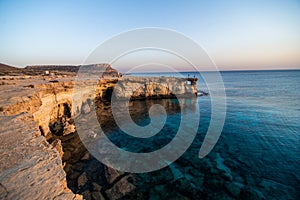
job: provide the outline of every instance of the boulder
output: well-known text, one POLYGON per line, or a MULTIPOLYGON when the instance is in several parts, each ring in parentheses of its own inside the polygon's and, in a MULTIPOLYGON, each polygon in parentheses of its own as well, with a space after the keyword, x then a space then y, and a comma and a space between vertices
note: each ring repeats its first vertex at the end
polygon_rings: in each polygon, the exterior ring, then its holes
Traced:
POLYGON ((124 173, 112 168, 105 166, 105 176, 108 183, 111 184, 121 175, 124 174, 124 173))
POLYGON ((113 185, 110 189, 106 191, 106 194, 108 198, 114 200, 119 199, 123 197, 132 195, 136 189, 136 186, 131 183, 130 179, 132 179, 132 177, 133 176, 129 175, 124 177, 123 178, 113 185))
POLYGON ((86 172, 83 172, 78 178, 77 182, 78 186, 79 189, 83 188, 88 181, 88 178, 86 172))
POLYGON ((105 199, 100 191, 94 191, 96 192, 92 192, 92 198, 95 200, 105 200, 105 199))

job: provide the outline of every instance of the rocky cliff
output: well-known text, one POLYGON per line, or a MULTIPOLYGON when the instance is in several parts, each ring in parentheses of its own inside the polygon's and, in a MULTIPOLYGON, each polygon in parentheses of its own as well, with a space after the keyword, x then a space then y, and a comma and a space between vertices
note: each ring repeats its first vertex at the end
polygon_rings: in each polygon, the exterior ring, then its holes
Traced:
POLYGON ((124 77, 118 81, 117 85, 114 89, 114 94, 117 99, 144 99, 151 98, 155 99, 160 98, 171 98, 180 97, 195 96, 197 93, 197 89, 196 85, 189 84, 185 78, 157 77, 124 77))
POLYGON ((60 87, 40 78, 30 78, 23 77, 6 79, 8 77, 2 77, 4 84, 0 86, 1 99, 0 100, 1 119, 0 134, 1 141, 0 146, 0 179, 1 195, 0 199, 81 199, 81 196, 75 195, 67 188, 67 186, 60 153, 61 149, 49 144, 44 136, 43 127, 48 127, 49 122, 54 119, 59 109, 56 109, 61 102, 66 103, 69 99, 63 98, 67 95, 70 95, 72 83, 67 80, 63 83, 60 83, 60 87), (60 97, 56 97, 56 93, 60 93, 60 97))
MULTIPOLYGON (((81 199, 82 196, 74 194, 67 186, 63 160, 71 159, 70 153, 64 151, 70 147, 62 147, 62 141, 68 139, 64 136, 72 135, 76 132, 73 117, 81 112, 88 112, 90 103, 94 101, 89 95, 83 96, 84 88, 89 89, 90 85, 83 83, 83 90, 79 91, 82 104, 76 108, 72 108, 72 103, 73 95, 77 95, 73 90, 75 77, 63 78, 57 78, 53 80, 40 77, 20 76, 22 77, 0 77, 1 81, 0 91, 1 95, 0 104, 0 116, 1 120, 0 133, 0 199, 81 199)), ((112 91, 115 89, 114 95, 120 99, 125 98, 140 99, 151 98, 167 98, 172 97, 176 94, 183 95, 195 95, 197 88, 187 84, 185 79, 167 78, 143 78, 127 77, 125 78, 112 78, 102 79, 97 87, 96 94, 98 99, 107 100, 111 99, 112 91)), ((111 196, 109 190, 106 191, 107 197, 111 196)), ((72 147, 72 151, 82 151, 72 147)), ((68 170, 68 166, 65 166, 65 170, 68 170)))

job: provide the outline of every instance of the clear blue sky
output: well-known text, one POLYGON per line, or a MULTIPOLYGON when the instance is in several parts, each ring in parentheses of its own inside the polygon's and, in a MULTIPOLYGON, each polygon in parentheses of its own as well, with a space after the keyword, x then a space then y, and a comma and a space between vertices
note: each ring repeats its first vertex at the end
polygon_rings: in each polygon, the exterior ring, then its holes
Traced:
POLYGON ((81 64, 91 51, 104 41, 114 35, 131 29, 145 27, 161 27, 176 30, 188 36, 204 47, 209 55, 221 69, 253 69, 300 68, 300 0, 285 0, 279 1, 275 0, 247 1, 186 1, 164 0, 134 1, 124 0, 116 1, 110 0, 104 1, 100 0, 96 1, 72 0, 30 1, 0 0, 0 22, 1 26, 0 39, 0 62, 21 67, 32 64, 81 64))

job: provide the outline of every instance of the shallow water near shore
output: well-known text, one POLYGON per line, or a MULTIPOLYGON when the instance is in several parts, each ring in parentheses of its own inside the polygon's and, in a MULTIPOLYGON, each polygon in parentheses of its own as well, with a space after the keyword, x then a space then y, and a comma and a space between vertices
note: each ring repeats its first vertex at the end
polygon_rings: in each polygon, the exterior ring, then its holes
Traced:
MULTIPOLYGON (((225 124, 220 139, 212 151, 204 159, 199 159, 198 154, 209 124, 211 113, 210 96, 202 96, 193 101, 188 102, 191 109, 195 106, 199 106, 201 118, 197 135, 189 149, 175 162, 160 170, 148 173, 134 174, 136 193, 134 198, 147 199, 237 199, 298 199, 300 195, 300 147, 299 143, 300 139, 300 71, 247 71, 243 72, 222 72, 227 98, 227 111, 225 124)), ((134 152, 149 152, 161 148, 169 143, 176 134, 180 122, 181 112, 177 101, 173 99, 160 99, 162 100, 135 101, 131 107, 131 114, 134 121, 142 127, 150 122, 147 109, 152 104, 160 104, 167 110, 168 116, 165 126, 158 134, 148 139, 141 139, 133 138, 125 134, 112 123, 112 127, 106 128, 107 134, 111 141, 123 149, 134 152)), ((204 83, 199 75, 195 74, 199 79, 197 89, 207 91, 204 83)), ((140 76, 172 76, 172 74, 133 74, 140 76)), ((183 76, 194 76, 193 72, 183 73, 183 76)), ((95 165, 95 161, 90 161, 85 165, 95 165)))
MULTIPOLYGON (((300 185, 300 127, 299 123, 300 119, 300 71, 247 71, 243 72, 221 72, 225 87, 227 98, 227 114, 225 123, 221 137, 214 149, 206 159, 212 158, 213 165, 223 173, 230 177, 230 182, 252 188, 258 195, 266 198, 291 199, 299 198, 300 185)), ((175 164, 178 168, 182 168, 183 174, 187 178, 192 175, 184 173, 184 168, 194 167, 192 166, 193 159, 197 163, 197 154, 210 119, 210 97, 200 97, 197 102, 201 111, 201 120, 198 132, 198 135, 190 149, 184 154, 182 158, 192 158, 190 166, 184 166, 180 165, 180 158, 175 164), (196 155, 188 155, 192 153, 196 155)), ((194 75, 199 78, 198 89, 205 90, 205 85, 198 73, 194 75)), ((192 77, 194 73, 188 72, 183 74, 184 77, 188 74, 192 77)), ((201 169, 201 166, 195 166, 194 169, 201 169)), ((209 187, 207 192, 214 192, 209 187)), ((164 74, 164 76, 172 76, 172 74, 164 74)), ((198 170, 202 173, 206 172, 198 170)), ((200 185, 196 187, 204 187, 200 185)))

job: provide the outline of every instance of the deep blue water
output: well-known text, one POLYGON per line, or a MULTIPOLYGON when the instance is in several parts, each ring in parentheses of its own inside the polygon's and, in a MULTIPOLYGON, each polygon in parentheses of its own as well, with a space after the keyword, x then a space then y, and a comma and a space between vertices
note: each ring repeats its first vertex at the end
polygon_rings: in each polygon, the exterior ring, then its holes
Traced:
MULTIPOLYGON (((243 71, 221 72, 225 87, 227 104, 226 118, 221 137, 211 153, 201 161, 198 157, 198 152, 210 121, 210 96, 198 97, 196 103, 199 107, 201 112, 201 118, 197 135, 192 145, 184 155, 169 167, 156 172, 141 174, 140 190, 150 191, 151 199, 172 198, 158 195, 157 193, 166 193, 171 194, 178 191, 185 196, 192 198, 204 197, 209 199, 230 198, 237 198, 294 199, 300 199, 300 181, 300 70, 292 71, 243 71), (239 194, 230 191, 234 186, 238 187, 239 194), (173 173, 173 179, 168 178, 168 172, 173 173), (154 176, 159 177, 153 181, 154 176)), ((149 146, 151 152, 153 147, 159 148, 168 143, 170 139, 176 133, 180 119, 180 111, 174 110, 168 118, 167 123, 162 132, 167 140, 159 140, 152 138, 149 143, 135 142, 123 135, 121 140, 118 130, 114 130, 110 138, 120 146, 128 149, 127 145, 134 144, 132 148, 143 149, 137 144, 149 146)), ((185 72, 182 77, 193 76, 199 77, 198 89, 208 91, 199 73, 185 72)), ((166 73, 155 74, 132 74, 136 76, 174 76, 174 74, 166 73)), ((136 121, 141 124, 149 123, 148 115, 140 115, 136 121)), ((177 103, 171 100, 162 100, 155 103, 164 102, 172 110, 169 106, 177 103)), ((135 108, 144 107, 137 102, 135 108)), ((143 151, 148 151, 145 146, 143 151)))

